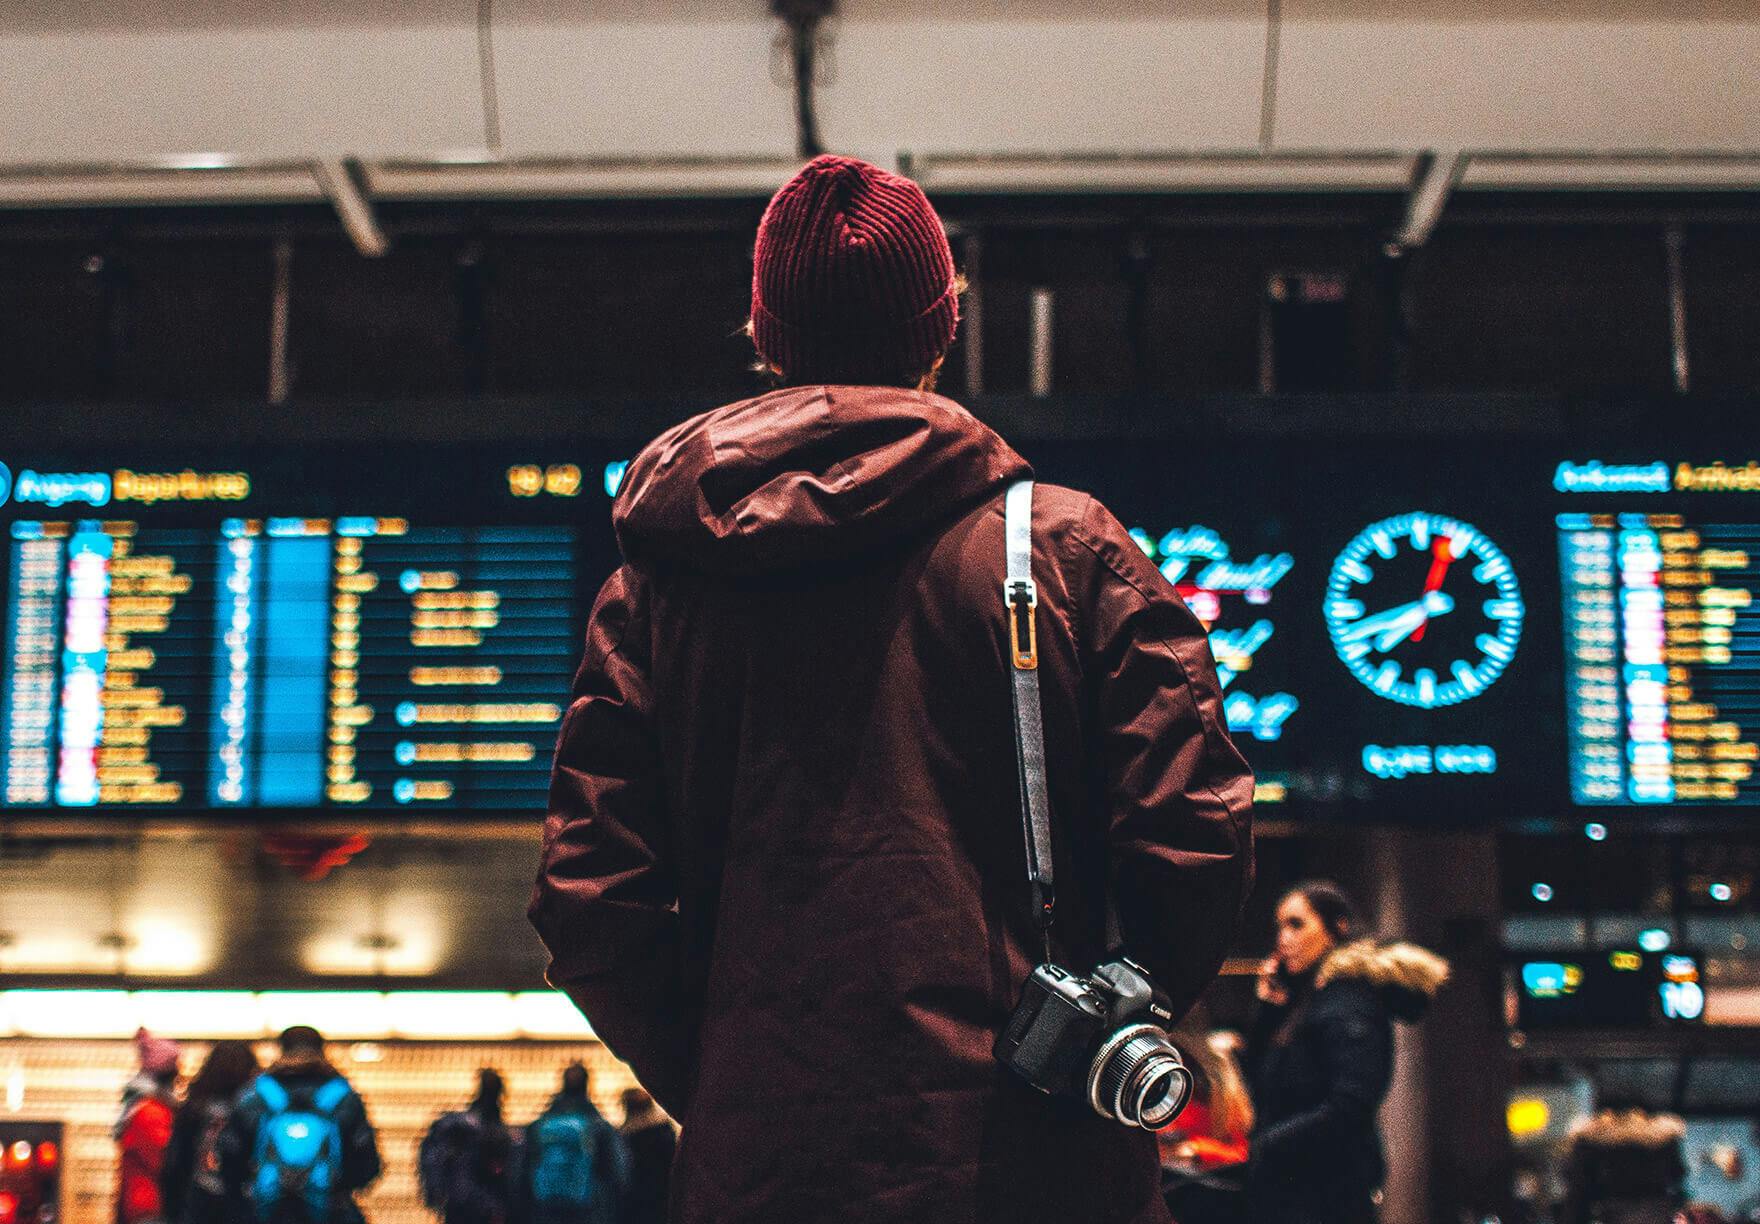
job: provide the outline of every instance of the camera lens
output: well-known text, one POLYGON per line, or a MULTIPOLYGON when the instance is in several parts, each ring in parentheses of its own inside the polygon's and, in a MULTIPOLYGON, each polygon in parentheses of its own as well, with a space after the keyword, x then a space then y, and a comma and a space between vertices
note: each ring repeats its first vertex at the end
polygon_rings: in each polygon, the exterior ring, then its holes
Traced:
POLYGON ((1183 1109, 1191 1093, 1192 1080, 1179 1055, 1161 1028, 1141 1023, 1118 1030, 1103 1043, 1091 1067, 1088 1084, 1090 1105, 1100 1114, 1129 1126, 1158 1131, 1171 1124, 1183 1109))
POLYGON ((1158 1131, 1171 1124, 1183 1109, 1189 1095, 1191 1082, 1189 1073, 1178 1060, 1161 1056, 1151 1056, 1134 1082, 1138 1085, 1134 1094, 1133 1111, 1142 1129, 1158 1131))

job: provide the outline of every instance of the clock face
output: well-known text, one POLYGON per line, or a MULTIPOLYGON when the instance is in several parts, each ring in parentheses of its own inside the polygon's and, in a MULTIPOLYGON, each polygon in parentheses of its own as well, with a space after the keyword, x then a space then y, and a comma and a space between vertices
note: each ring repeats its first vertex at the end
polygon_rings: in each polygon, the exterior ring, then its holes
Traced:
POLYGON ((1415 511, 1373 523, 1350 541, 1332 564, 1324 610, 1332 644, 1340 659, 1361 683, 1384 699, 1419 708, 1448 706, 1472 699, 1495 682, 1514 656, 1521 636, 1525 610, 1515 572, 1506 554, 1468 522, 1415 511))

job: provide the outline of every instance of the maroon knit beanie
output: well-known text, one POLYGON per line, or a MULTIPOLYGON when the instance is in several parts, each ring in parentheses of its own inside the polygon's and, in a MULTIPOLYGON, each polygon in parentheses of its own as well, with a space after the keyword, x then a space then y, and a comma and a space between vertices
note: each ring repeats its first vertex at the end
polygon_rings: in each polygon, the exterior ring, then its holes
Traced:
POLYGON ((763 359, 780 368, 791 383, 903 383, 927 372, 952 344, 959 315, 953 258, 939 218, 917 183, 856 159, 825 155, 816 158, 778 191, 766 210, 757 235, 751 311, 754 343, 763 359))

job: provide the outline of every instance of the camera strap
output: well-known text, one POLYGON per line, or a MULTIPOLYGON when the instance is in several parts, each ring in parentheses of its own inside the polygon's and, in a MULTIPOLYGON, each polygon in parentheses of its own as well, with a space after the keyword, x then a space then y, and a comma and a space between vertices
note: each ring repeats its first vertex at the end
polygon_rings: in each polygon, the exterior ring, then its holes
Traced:
POLYGON ((1009 486, 1005 498, 1006 564, 1004 602, 1009 628, 1013 706, 1018 777, 1028 868, 1036 923, 1044 936, 1047 962, 1051 961, 1049 931, 1054 919, 1055 881, 1052 855, 1036 631, 1037 589, 1031 575, 1032 532, 1031 527, 1033 481, 1025 479, 1009 486))
MULTIPOLYGON (((1037 589, 1031 575, 1033 481, 1021 480, 1008 487, 1005 497, 1006 572, 1003 597, 1009 628, 1013 708, 1018 777, 1028 868, 1036 923, 1042 933, 1046 962, 1053 961, 1049 931, 1055 916, 1055 891, 1036 628, 1037 589)), ((1116 911, 1109 887, 1105 896, 1105 937, 1108 953, 1120 948, 1122 940, 1116 911)))

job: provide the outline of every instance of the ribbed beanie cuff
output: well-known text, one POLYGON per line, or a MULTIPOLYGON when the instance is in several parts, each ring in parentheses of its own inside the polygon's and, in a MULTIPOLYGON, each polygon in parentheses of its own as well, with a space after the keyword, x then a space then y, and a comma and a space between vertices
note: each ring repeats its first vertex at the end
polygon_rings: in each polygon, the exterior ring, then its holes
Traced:
POLYGON ((959 316, 952 255, 940 219, 916 183, 858 160, 827 155, 814 159, 775 195, 764 214, 756 245, 751 315, 756 349, 792 382, 900 383, 927 372, 951 345, 959 316))

